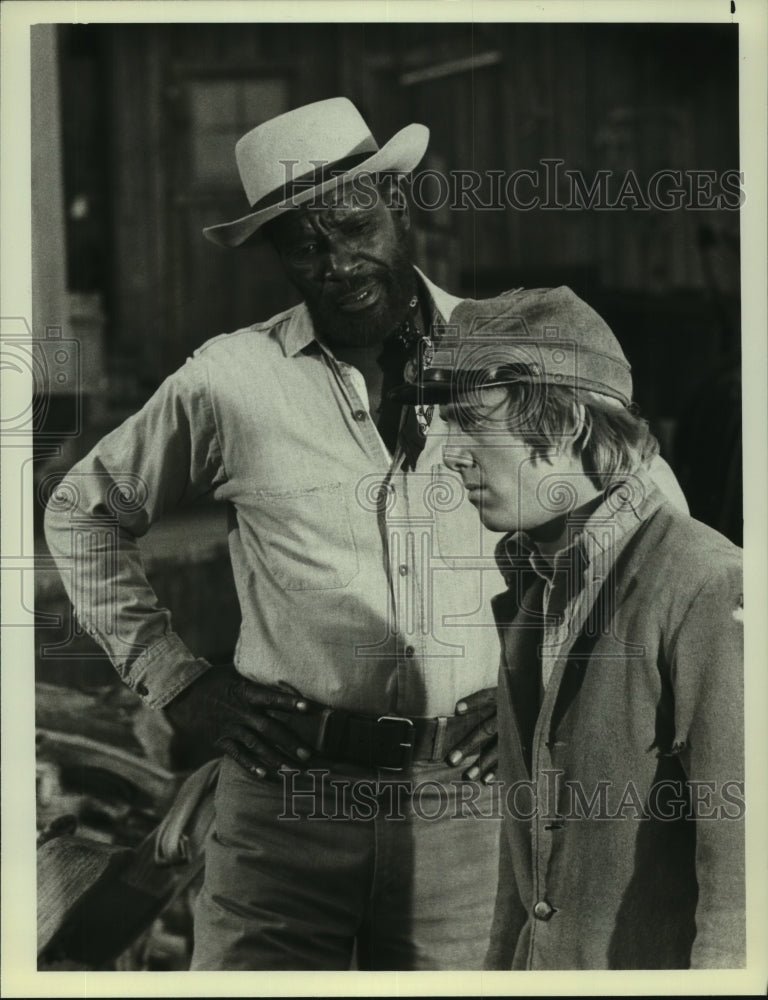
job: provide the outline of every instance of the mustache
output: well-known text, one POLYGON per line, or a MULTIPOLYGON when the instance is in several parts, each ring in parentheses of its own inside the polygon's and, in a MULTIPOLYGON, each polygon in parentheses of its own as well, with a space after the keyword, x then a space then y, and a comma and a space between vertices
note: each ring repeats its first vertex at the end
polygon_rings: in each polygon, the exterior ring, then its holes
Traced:
POLYGON ((367 287, 373 282, 388 284, 390 276, 384 271, 374 270, 363 274, 359 274, 350 279, 331 279, 327 280, 319 296, 319 303, 324 304, 333 304, 339 299, 356 293, 367 287))

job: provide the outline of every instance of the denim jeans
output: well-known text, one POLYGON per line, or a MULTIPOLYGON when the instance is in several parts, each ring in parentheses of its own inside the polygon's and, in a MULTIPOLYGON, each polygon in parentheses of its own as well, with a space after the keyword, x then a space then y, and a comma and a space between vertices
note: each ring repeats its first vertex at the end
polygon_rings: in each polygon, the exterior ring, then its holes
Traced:
POLYGON ((487 950, 497 879, 500 810, 494 788, 460 779, 462 770, 439 763, 415 763, 404 773, 354 767, 284 773, 279 782, 258 781, 225 757, 216 793, 216 823, 206 848, 205 883, 196 903, 193 970, 347 970, 355 948, 357 967, 364 970, 480 969, 487 950))

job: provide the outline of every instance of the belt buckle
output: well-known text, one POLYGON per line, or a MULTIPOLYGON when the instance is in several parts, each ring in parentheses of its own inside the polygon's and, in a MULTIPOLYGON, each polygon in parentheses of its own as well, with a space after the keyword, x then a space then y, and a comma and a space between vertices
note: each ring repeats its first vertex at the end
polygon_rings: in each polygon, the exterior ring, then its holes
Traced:
POLYGON ((412 757, 414 724, 412 720, 404 717, 390 716, 381 716, 377 718, 377 725, 383 723, 399 723, 403 724, 407 727, 406 731, 401 730, 401 736, 408 736, 408 742, 401 740, 396 744, 404 753, 401 752, 402 763, 398 766, 391 766, 379 765, 381 769, 396 772, 402 772, 411 761, 412 757))

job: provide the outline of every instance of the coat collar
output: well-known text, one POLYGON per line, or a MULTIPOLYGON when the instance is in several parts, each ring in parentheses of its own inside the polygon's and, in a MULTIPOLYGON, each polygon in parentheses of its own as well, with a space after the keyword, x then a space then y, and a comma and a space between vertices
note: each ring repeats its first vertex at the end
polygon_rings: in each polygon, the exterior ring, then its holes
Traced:
MULTIPOLYGON (((584 572, 588 570, 593 579, 605 579, 624 544, 638 526, 655 512, 666 498, 646 470, 642 469, 613 484, 606 492, 603 500, 583 524, 576 526, 570 543, 557 553, 552 561, 555 567, 567 564, 584 572)), ((496 563, 506 581, 523 567, 531 569, 540 576, 548 578, 547 561, 542 559, 535 544, 525 531, 509 532, 496 546, 496 563)))

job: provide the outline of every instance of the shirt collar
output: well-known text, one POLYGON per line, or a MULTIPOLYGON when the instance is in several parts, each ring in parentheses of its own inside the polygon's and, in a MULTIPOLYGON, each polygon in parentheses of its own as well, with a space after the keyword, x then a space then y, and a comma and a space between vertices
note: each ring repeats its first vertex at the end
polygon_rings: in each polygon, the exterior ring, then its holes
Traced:
POLYGON ((306 303, 302 302, 277 320, 283 320, 277 331, 277 336, 286 357, 293 357, 305 349, 316 340, 312 321, 306 303))
MULTIPOLYGON (((323 346, 316 338, 312 320, 306 303, 302 302, 276 318, 277 336, 286 357, 293 357, 315 342, 321 347, 323 346)), ((415 271, 427 290, 430 302, 430 320, 433 325, 447 322, 455 307, 463 300, 444 291, 429 280, 419 268, 414 266, 415 271)))
POLYGON ((516 571, 532 569, 537 575, 551 582, 558 571, 567 567, 570 576, 575 580, 588 573, 593 580, 601 580, 607 576, 620 552, 633 533, 666 499, 645 469, 642 469, 616 482, 607 490, 603 500, 584 521, 574 520, 569 528, 569 538, 561 550, 551 556, 544 557, 531 537, 524 531, 512 532, 502 538, 496 548, 496 563, 508 584, 516 571))

